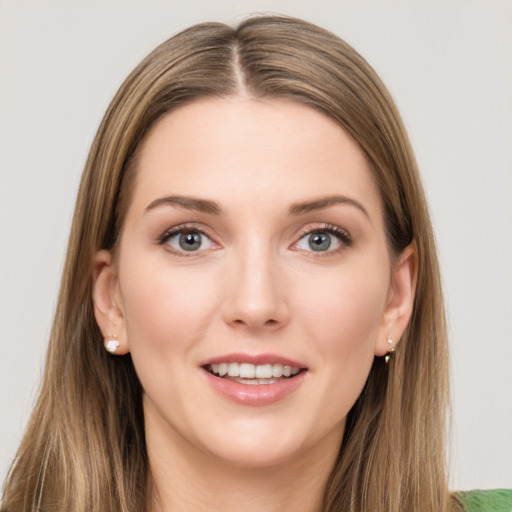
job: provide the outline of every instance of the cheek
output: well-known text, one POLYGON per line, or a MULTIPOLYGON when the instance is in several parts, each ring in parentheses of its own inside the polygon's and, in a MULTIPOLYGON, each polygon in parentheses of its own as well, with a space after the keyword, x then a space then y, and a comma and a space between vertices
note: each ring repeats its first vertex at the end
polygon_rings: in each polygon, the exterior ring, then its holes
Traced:
POLYGON ((374 360, 375 343, 380 333, 387 295, 387 275, 381 264, 379 271, 351 266, 344 269, 339 268, 310 280, 304 279, 300 288, 295 289, 294 294, 303 298, 296 303, 297 308, 296 315, 299 323, 297 333, 308 346, 307 354, 312 354, 312 380, 315 384, 314 411, 311 428, 316 430, 322 427, 323 431, 343 425, 346 417, 362 391, 374 360))
POLYGON ((363 357, 365 366, 373 360, 374 348, 382 323, 388 288, 385 272, 352 267, 346 271, 337 271, 325 276, 321 281, 317 280, 313 289, 311 284, 305 286, 301 295, 304 297, 300 304, 301 313, 308 336, 319 348, 324 357, 331 357, 350 366, 363 357), (308 288, 315 293, 307 293, 308 288))
POLYGON ((139 352, 138 348, 142 346, 151 353, 156 351, 161 355, 191 345, 203 335, 215 310, 215 288, 212 276, 169 265, 164 258, 156 257, 148 261, 146 256, 144 265, 138 265, 136 256, 124 260, 124 268, 120 269, 121 292, 128 339, 132 352, 139 352))

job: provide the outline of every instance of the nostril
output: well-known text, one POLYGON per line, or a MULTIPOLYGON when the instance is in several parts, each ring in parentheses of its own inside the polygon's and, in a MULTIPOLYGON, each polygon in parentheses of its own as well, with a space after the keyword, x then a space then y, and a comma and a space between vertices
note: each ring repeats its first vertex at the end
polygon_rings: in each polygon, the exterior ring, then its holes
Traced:
MULTIPOLYGON (((279 321, 274 319, 268 319, 262 323, 262 325, 270 327, 274 326, 279 325, 279 321)), ((248 323, 248 322, 243 319, 236 319, 232 321, 232 324, 237 325, 244 325, 248 323)))

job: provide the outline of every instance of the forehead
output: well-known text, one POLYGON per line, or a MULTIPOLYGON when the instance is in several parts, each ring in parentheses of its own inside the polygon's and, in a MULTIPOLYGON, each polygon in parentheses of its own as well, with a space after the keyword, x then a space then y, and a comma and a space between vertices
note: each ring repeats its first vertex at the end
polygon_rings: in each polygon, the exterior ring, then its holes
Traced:
POLYGON ((310 107, 291 101, 278 99, 264 100, 241 97, 200 100, 173 111, 159 120, 146 137, 139 151, 136 182, 132 203, 147 203, 164 194, 203 196, 227 205, 250 204, 256 207, 265 198, 278 205, 336 193, 350 196, 365 203, 376 215, 380 214, 380 197, 365 156, 355 141, 334 121, 310 107))

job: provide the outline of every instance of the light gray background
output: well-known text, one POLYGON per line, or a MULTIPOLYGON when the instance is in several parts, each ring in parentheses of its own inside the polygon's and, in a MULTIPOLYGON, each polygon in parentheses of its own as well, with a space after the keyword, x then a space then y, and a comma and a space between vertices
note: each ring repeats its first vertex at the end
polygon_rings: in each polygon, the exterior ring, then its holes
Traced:
POLYGON ((0 481, 5 473, 34 400, 49 332, 77 184, 92 138, 108 103, 125 76, 147 52, 181 28, 205 20, 235 21, 249 13, 260 11, 278 12, 305 18, 337 32, 363 54, 378 71, 394 95, 408 127, 424 178, 437 233, 449 313, 452 350, 454 412, 451 465, 453 489, 512 487, 512 148, 512 2, 503 0, 415 2, 411 0, 395 1, 226 1, 80 1, 0 0, 0 237, 0 481))

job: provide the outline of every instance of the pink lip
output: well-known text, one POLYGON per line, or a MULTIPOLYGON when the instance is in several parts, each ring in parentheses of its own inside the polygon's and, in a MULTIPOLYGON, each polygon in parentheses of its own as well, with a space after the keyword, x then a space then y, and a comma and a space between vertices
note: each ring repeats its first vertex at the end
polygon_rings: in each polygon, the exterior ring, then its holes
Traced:
POLYGON ((254 406, 264 406, 272 404, 282 399, 296 390, 303 383, 307 370, 307 366, 297 361, 275 354, 270 353, 254 355, 243 353, 232 353, 206 360, 200 365, 210 385, 223 396, 236 404, 254 406), (249 385, 216 376, 210 373, 205 367, 212 364, 229 363, 236 362, 258 365, 269 364, 279 364, 299 368, 303 370, 293 377, 279 380, 272 384, 249 385))
POLYGON ((210 364, 231 363, 247 363, 256 365, 271 364, 278 364, 300 368, 307 368, 307 366, 299 362, 274 354, 269 353, 265 354, 252 355, 243 353, 233 353, 209 359, 201 363, 200 366, 205 366, 210 364))
POLYGON ((233 402, 241 405, 256 406, 264 406, 272 404, 282 399, 297 389, 303 382, 307 371, 303 371, 293 377, 280 380, 272 384, 249 385, 240 383, 213 375, 203 368, 203 372, 206 376, 211 386, 220 394, 233 402))

